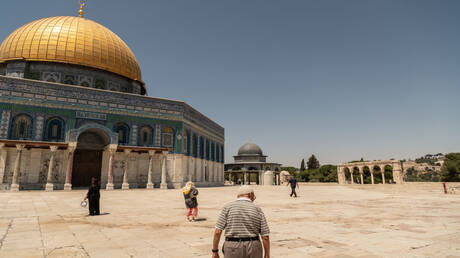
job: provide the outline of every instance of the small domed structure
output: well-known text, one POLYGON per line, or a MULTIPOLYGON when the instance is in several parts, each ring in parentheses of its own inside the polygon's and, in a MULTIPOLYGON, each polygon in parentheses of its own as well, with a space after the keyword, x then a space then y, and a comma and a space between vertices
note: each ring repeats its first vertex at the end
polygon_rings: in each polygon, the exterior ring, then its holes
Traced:
POLYGON ((260 146, 249 141, 249 142, 240 147, 236 156, 234 156, 234 163, 229 163, 225 164, 224 174, 229 181, 233 181, 235 184, 241 182, 244 184, 254 182, 258 184, 261 183, 265 184, 265 178, 272 177, 269 181, 273 184, 275 180, 275 184, 279 184, 279 173, 281 164, 277 163, 269 163, 266 161, 267 157, 263 152, 260 146), (266 174, 266 171, 271 173, 266 174))

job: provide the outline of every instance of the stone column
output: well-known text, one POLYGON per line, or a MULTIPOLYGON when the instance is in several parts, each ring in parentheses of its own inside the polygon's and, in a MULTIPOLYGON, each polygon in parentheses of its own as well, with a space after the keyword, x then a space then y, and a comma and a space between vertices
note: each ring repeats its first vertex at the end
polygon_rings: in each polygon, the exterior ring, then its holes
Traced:
POLYGON ((353 173, 353 168, 350 169, 349 167, 351 178, 351 184, 354 184, 353 173))
POLYGON ((363 177, 363 167, 359 167, 360 178, 361 180, 361 184, 364 184, 363 177))
POLYGON ((341 175, 341 171, 340 166, 337 166, 336 171, 337 169, 337 176, 338 184, 341 184, 341 179, 342 181, 341 175))
POLYGON ((166 176, 167 170, 167 165, 166 167, 168 151, 164 151, 162 152, 161 163, 161 179, 160 188, 162 189, 166 189, 168 188, 167 181, 167 174, 166 176))
POLYGON ((400 184, 404 183, 404 181, 402 169, 400 162, 398 161, 397 163, 393 163, 392 165, 393 175, 393 180, 396 182, 394 183, 400 184))
POLYGON ((54 189, 53 178, 53 171, 55 154, 58 148, 57 146, 50 146, 50 157, 48 171, 47 178, 47 182, 45 187, 45 191, 53 191, 54 189))
POLYGON ((148 177, 147 184, 146 188, 149 189, 153 189, 154 187, 154 185, 152 181, 153 175, 153 161, 155 153, 155 151, 154 150, 150 150, 149 153, 149 162, 148 177))
POLYGON ((370 172, 371 176, 371 183, 374 184, 374 178, 373 171, 372 167, 369 167, 370 172))
POLYGON ((12 191, 19 191, 19 179, 18 181, 20 166, 20 161, 22 154, 23 150, 25 146, 24 144, 16 144, 17 154, 15 161, 13 173, 12 183, 10 189, 12 191))
POLYGON ((114 189, 113 178, 113 166, 114 156, 116 152, 117 148, 117 145, 115 144, 110 144, 108 147, 109 154, 109 158, 108 175, 106 189, 107 190, 112 190, 114 189))
POLYGON ((72 183, 71 185, 72 178, 73 160, 75 151, 77 146, 77 142, 70 142, 68 145, 68 150, 67 148, 68 154, 67 164, 66 171, 66 177, 65 181, 64 190, 69 191, 72 189, 72 183))
POLYGON ((124 150, 125 158, 124 174, 123 177, 122 190, 127 190, 129 189, 128 174, 129 159, 129 155, 131 152, 131 150, 126 149, 124 150))
POLYGON ((384 176, 385 169, 384 168, 386 167, 382 166, 381 169, 382 179, 382 183, 385 184, 385 174, 384 176))
POLYGON ((7 153, 4 143, 0 143, 0 178, 0 184, 2 184, 4 179, 4 175, 6 167, 6 163, 7 153))
POLYGON ((196 173, 195 162, 195 158, 193 156, 189 156, 190 164, 190 179, 192 182, 196 182, 196 173))

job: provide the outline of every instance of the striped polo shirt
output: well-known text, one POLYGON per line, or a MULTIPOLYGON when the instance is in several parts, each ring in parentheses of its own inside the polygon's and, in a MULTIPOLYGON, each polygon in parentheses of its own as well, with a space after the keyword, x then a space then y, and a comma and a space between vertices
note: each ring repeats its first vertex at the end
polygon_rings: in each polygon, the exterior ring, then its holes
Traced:
POLYGON ((268 225, 263 211, 248 198, 238 198, 238 199, 225 205, 219 216, 218 220, 215 227, 220 230, 225 230, 225 236, 228 237, 240 238, 249 237, 255 237, 259 235, 266 236, 270 233, 268 225))

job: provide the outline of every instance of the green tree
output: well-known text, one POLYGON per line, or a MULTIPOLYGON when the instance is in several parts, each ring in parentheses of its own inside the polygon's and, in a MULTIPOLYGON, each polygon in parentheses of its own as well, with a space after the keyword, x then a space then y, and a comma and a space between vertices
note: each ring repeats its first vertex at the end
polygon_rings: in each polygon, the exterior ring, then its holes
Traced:
POLYGON ((301 182, 309 182, 310 180, 310 172, 309 170, 305 170, 303 171, 302 171, 295 175, 297 180, 301 182))
POLYGON ((320 168, 320 164, 316 157, 314 156, 316 155, 312 155, 308 160, 307 164, 308 170, 315 169, 316 169, 320 168))
POLYGON ((305 163, 304 159, 302 159, 300 167, 300 171, 305 171, 305 163))
POLYGON ((441 169, 441 181, 450 182, 459 182, 460 180, 460 153, 450 153, 446 155, 445 154, 445 158, 444 163, 441 169))
POLYGON ((321 166, 319 170, 322 176, 323 177, 321 182, 338 182, 337 173, 337 166, 328 164, 326 165, 321 166))
POLYGON ((308 181, 311 182, 336 182, 338 181, 337 176, 337 167, 333 165, 324 165, 317 169, 312 169, 308 170, 308 181))

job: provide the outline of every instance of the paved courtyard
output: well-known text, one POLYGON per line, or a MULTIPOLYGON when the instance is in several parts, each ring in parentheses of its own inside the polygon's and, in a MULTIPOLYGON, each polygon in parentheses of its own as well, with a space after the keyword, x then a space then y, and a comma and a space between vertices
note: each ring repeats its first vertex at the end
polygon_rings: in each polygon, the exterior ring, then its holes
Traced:
MULTIPOLYGON (((426 184, 343 186, 332 184, 305 184, 300 186, 299 199, 289 198, 289 190, 287 186, 256 187, 257 204, 264 210, 271 230, 272 257, 460 257, 460 195, 443 195, 440 184, 426 184)), ((191 223, 185 221, 183 199, 180 190, 128 190, 102 191, 101 211, 105 215, 93 217, 86 216, 87 210, 78 206, 85 193, 84 190, 46 192, 40 191, 23 191, 18 193, 0 192, 0 257, 210 257, 212 235, 217 216, 223 204, 234 199, 237 187, 221 187, 217 188, 201 188, 199 198, 199 213, 202 221, 191 223)))

